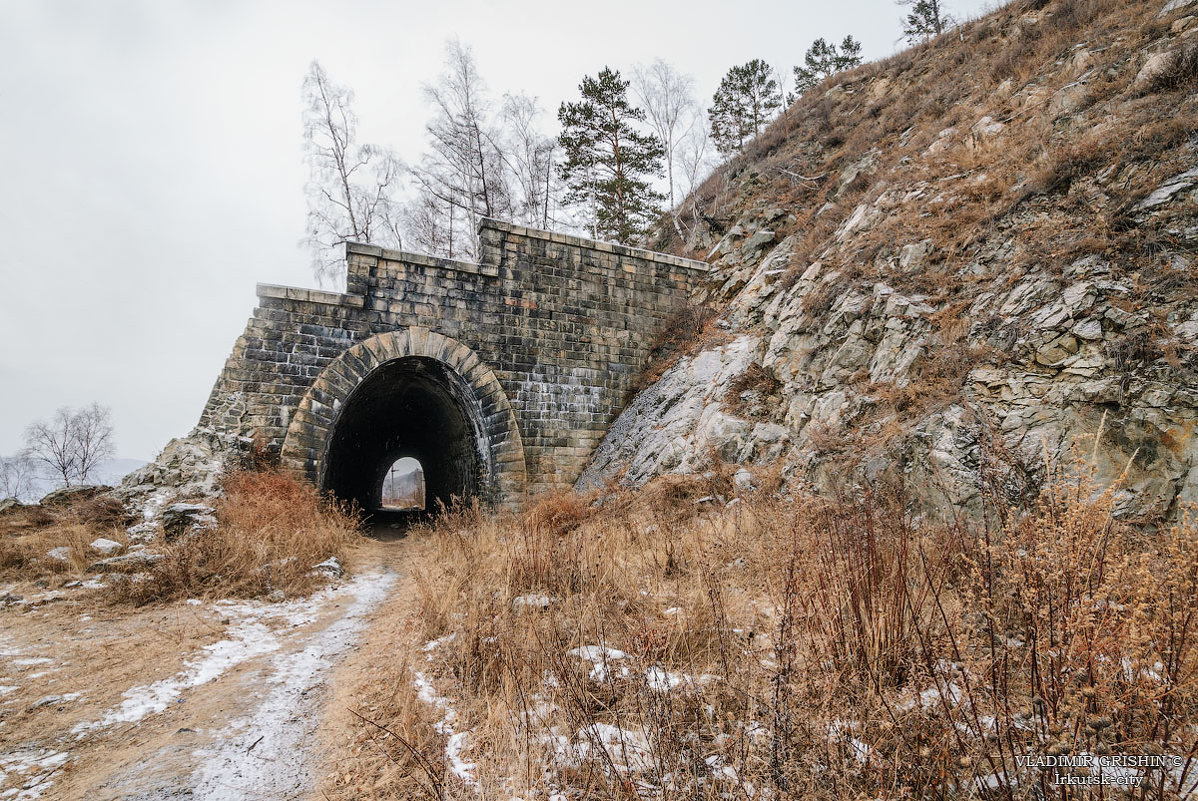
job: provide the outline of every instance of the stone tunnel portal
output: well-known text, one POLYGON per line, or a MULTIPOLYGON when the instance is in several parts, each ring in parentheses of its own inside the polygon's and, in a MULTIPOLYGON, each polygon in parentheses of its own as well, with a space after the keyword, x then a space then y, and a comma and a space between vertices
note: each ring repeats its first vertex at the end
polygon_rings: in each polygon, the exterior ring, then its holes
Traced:
POLYGON ((368 513, 383 509, 383 484, 387 473, 396 461, 407 456, 418 460, 425 476, 425 509, 436 509, 439 502, 449 505, 454 497, 464 499, 485 494, 490 470, 488 449, 481 446, 484 428, 481 409, 469 385, 454 370, 435 358, 408 356, 385 363, 366 376, 347 399, 335 421, 329 439, 322 487, 342 500, 355 502, 368 513))

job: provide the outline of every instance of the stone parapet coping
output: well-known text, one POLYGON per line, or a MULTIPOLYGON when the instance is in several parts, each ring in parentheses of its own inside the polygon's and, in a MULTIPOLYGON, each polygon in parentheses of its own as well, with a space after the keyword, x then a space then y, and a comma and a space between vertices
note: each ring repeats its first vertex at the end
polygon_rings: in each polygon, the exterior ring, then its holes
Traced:
POLYGON ((346 255, 356 254, 376 257, 382 260, 391 261, 455 271, 494 276, 498 274, 498 267, 481 265, 475 263, 453 260, 389 249, 378 246, 352 242, 346 242, 346 255))
POLYGON ((708 272, 709 266, 704 262, 649 250, 636 248, 549 231, 529 228, 484 217, 479 224, 480 238, 484 254, 483 264, 446 259, 394 250, 364 243, 346 242, 346 255, 355 254, 372 256, 385 260, 477 274, 493 276, 498 274, 498 265, 486 263, 487 247, 482 232, 488 229, 551 242, 683 268, 699 272, 708 272))
POLYGON ((269 298, 329 305, 363 308, 365 303, 365 298, 360 295, 348 294, 270 284, 258 283, 256 290, 257 297, 261 299, 269 298))
POLYGON ((508 232, 531 238, 545 240, 561 244, 572 245, 603 252, 632 257, 704 272, 709 270, 708 265, 704 262, 658 252, 549 231, 529 228, 488 218, 484 218, 480 223, 480 230, 486 228, 508 232))

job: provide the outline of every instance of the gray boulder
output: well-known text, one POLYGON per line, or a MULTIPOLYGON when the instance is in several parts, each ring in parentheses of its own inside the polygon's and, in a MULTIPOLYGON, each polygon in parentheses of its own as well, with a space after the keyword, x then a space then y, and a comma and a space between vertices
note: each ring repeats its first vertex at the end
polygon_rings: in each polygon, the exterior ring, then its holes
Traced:
POLYGON ((158 553, 136 552, 100 560, 89 565, 86 572, 93 573, 101 573, 114 572, 123 573, 140 571, 162 560, 164 556, 158 553))
POLYGON ((76 485, 57 489, 42 497, 39 504, 44 507, 55 507, 68 505, 91 499, 102 493, 109 491, 111 487, 99 485, 76 485))
POLYGON ((165 538, 169 543, 191 531, 208 529, 216 526, 215 510, 210 506, 202 504, 186 503, 175 503, 164 508, 161 515, 162 526, 165 538))

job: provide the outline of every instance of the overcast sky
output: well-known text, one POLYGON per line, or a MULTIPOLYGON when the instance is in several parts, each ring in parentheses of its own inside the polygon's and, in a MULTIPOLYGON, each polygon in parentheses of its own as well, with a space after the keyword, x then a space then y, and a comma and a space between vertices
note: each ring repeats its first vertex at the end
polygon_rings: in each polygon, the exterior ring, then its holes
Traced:
MULTIPOLYGON (((311 60, 319 59, 332 79, 355 89, 360 140, 391 146, 408 162, 418 160, 428 113, 420 89, 440 72, 445 39, 455 36, 471 47, 492 95, 520 91, 540 98, 549 128, 559 102, 576 98, 579 80, 609 65, 624 72, 660 56, 695 79, 700 99, 707 102, 727 67, 760 56, 788 73, 815 38, 858 37, 869 61, 899 48, 901 9, 888 0, 689 2, 609 0, 602 3, 528 2, 291 2, 68 0, 0 0, 0 455, 18 450, 24 426, 62 406, 99 402, 113 408, 118 456, 152 459, 169 438, 186 434, 194 424, 223 363, 254 307, 256 281, 314 287, 307 253, 299 247, 305 221, 300 85, 311 60)), ((952 0, 947 7, 959 17, 975 17, 990 5, 980 0, 952 0)))

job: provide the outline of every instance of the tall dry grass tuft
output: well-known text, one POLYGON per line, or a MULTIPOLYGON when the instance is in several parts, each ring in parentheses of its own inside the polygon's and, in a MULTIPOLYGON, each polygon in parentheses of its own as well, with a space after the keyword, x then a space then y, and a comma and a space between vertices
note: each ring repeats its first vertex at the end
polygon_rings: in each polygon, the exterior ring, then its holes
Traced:
POLYGON ((236 472, 224 480, 225 497, 216 506, 217 525, 214 529, 194 532, 165 547, 163 560, 150 566, 147 576, 119 578, 108 593, 114 602, 142 604, 191 596, 216 594, 250 597, 280 591, 289 595, 306 593, 324 580, 312 567, 333 556, 344 559, 350 546, 359 536, 359 520, 352 514, 325 501, 314 487, 277 472, 236 472))
MULTIPOLYGON (((456 709, 459 755, 475 763, 470 784, 447 770, 439 797, 543 797, 554 792, 588 798, 1041 798, 1054 796, 1053 773, 1019 765, 1016 756, 1074 753, 1176 754, 1191 762, 1174 772, 1152 772, 1137 798, 1169 799, 1198 782, 1198 655, 1193 648, 1198 596, 1198 529, 1188 524, 1157 535, 1119 524, 1111 513, 1116 495, 1083 475, 1056 479, 1031 509, 989 517, 998 524, 930 525, 913 518, 901 489, 876 489, 840 503, 751 493, 729 508, 698 496, 700 479, 594 499, 570 495, 547 497, 521 515, 463 510, 413 535, 428 538, 430 557, 413 565, 421 592, 417 648, 379 678, 384 686, 422 670, 456 709)), ((381 726, 393 718, 415 742, 410 713, 370 700, 381 726)), ((448 743, 425 733, 426 759, 445 758, 448 743)), ((376 787, 379 797, 403 797, 399 783, 376 787)))

